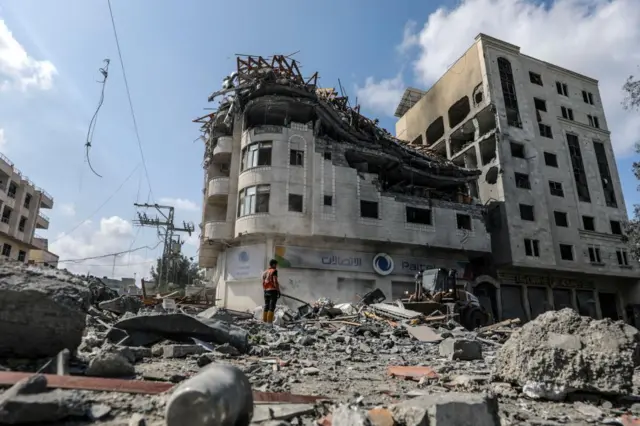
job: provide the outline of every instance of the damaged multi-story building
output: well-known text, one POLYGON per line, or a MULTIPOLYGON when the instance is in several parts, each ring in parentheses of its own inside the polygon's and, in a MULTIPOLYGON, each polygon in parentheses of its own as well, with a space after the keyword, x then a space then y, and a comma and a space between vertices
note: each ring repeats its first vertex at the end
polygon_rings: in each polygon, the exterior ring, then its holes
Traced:
POLYGON ((407 89, 396 110, 396 136, 414 146, 435 151, 459 166, 480 171, 478 185, 472 188, 472 196, 478 197, 489 210, 487 223, 491 234, 494 267, 490 276, 475 284, 474 293, 490 301, 496 317, 531 319, 547 310, 573 307, 583 315, 631 319, 637 297, 638 264, 629 255, 623 224, 628 218, 597 80, 523 54, 517 46, 480 34, 472 45, 429 90, 407 89))
POLYGON ((349 100, 333 89, 317 87, 317 73, 303 78, 295 60, 282 56, 268 57, 238 57, 236 71, 225 79, 222 90, 210 96, 209 101, 222 99, 216 111, 195 121, 201 123, 206 147, 204 158, 204 202, 199 262, 217 289, 221 305, 237 309, 247 309, 262 304, 261 274, 272 257, 279 261, 282 292, 310 302, 326 296, 337 302, 353 302, 375 288, 380 288, 390 300, 414 290, 414 275, 422 268, 443 267, 457 270, 459 279, 474 281, 473 268, 487 263, 492 243, 485 226, 486 208, 470 195, 481 172, 467 169, 427 150, 400 141, 349 105, 349 100))
POLYGON ((43 266, 57 265, 58 256, 48 251, 48 241, 35 233, 36 228, 44 230, 49 229, 49 218, 40 210, 53 208, 53 197, 42 189, 38 187, 16 167, 12 161, 0 153, 0 249, 3 257, 22 262, 37 262, 43 266))

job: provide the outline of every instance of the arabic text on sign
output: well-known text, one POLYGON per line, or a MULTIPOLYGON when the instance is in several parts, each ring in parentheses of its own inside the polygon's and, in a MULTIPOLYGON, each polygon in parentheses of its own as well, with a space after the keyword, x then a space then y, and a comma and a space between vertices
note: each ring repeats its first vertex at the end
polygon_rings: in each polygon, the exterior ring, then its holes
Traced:
POLYGON ((344 258, 339 256, 322 256, 322 263, 326 265, 352 266, 360 266, 362 262, 361 258, 353 257, 348 257, 344 258))

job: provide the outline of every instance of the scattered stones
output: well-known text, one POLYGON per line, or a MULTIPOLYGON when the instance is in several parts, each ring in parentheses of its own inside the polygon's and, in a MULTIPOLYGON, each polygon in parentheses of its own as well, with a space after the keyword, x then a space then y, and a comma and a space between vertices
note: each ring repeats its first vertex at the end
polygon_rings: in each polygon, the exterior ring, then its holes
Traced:
POLYGON ((341 405, 336 408, 332 414, 332 426, 372 426, 372 423, 365 411, 350 407, 347 405, 341 405))
POLYGON ((89 409, 89 417, 93 420, 98 420, 103 418, 107 416, 111 412, 111 408, 109 405, 103 404, 92 404, 89 409))
POLYGON ((471 340, 463 339, 447 338, 440 343, 439 348, 439 355, 451 360, 458 360, 471 361, 473 360, 482 359, 482 347, 480 342, 471 340))
POLYGON ((497 401, 490 396, 478 394, 448 393, 449 394, 429 395, 402 402, 391 406, 390 410, 395 422, 408 426, 466 426, 470 425, 479 426, 500 426, 497 401))
POLYGON ((106 310, 120 315, 124 314, 128 312, 135 314, 140 310, 143 305, 143 303, 140 298, 127 295, 123 295, 113 299, 101 302, 99 304, 100 309, 106 310))
POLYGON ((0 309, 5 315, 0 316, 0 357, 39 358, 53 357, 65 348, 74 352, 81 342, 86 322, 85 318, 91 295, 88 289, 80 284, 80 280, 61 271, 52 270, 48 271, 0 260, 0 309))
POLYGON ((128 426, 147 426, 147 424, 146 420, 144 416, 138 413, 134 413, 131 417, 129 421, 128 426))
POLYGON ((201 346, 193 344, 176 344, 172 345, 165 345, 163 348, 163 358, 183 358, 190 355, 197 355, 201 354, 205 351, 201 346))
POLYGON ((308 376, 317 376, 320 372, 321 371, 317 368, 313 367, 306 367, 308 368, 303 368, 300 370, 300 374, 308 376))
POLYGON ((596 320, 582 316, 568 308, 555 312, 546 312, 516 331, 497 353, 493 371, 497 379, 532 388, 556 388, 557 393, 578 391, 597 392, 608 394, 626 394, 632 391, 632 380, 640 335, 636 329, 620 322, 614 322, 608 319, 596 320))
POLYGON ((129 359, 120 352, 113 352, 103 350, 92 358, 85 372, 86 375, 91 376, 104 377, 111 378, 130 377, 135 375, 135 369, 129 359))

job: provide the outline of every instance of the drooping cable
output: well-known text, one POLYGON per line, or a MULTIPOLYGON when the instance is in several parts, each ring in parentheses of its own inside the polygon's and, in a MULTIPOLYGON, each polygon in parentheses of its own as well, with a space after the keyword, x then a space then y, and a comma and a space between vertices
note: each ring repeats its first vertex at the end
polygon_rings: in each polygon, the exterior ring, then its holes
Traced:
POLYGON ((102 86, 101 93, 98 105, 94 114, 89 124, 85 146, 85 155, 87 163, 92 172, 98 177, 103 178, 100 174, 96 172, 91 163, 89 153, 92 143, 94 133, 97 122, 98 114, 102 105, 104 101, 104 96, 107 78, 108 78, 108 69, 110 61, 109 59, 104 59, 105 67, 98 69, 103 76, 103 80, 99 82, 102 86))

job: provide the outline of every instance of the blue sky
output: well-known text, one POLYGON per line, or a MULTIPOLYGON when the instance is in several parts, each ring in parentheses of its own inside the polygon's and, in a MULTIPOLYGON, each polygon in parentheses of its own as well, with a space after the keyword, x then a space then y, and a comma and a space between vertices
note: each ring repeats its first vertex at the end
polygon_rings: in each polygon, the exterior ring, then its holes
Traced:
MULTIPOLYGON (((383 125, 393 132, 395 121, 391 115, 399 96, 407 85, 425 88, 471 43, 480 30, 520 45, 524 53, 567 66, 601 80, 601 90, 607 90, 607 117, 613 133, 628 207, 639 200, 630 171, 632 139, 640 129, 639 114, 624 113, 619 109, 620 88, 625 76, 635 71, 640 62, 636 48, 640 43, 640 3, 636 0, 602 0, 560 1, 542 6, 522 0, 471 0, 463 2, 406 2, 399 7, 391 2, 358 0, 323 4, 287 1, 245 1, 238 7, 229 2, 156 0, 111 0, 154 199, 178 199, 177 219, 199 222, 203 182, 202 143, 198 140, 198 126, 190 121, 205 112, 207 95, 219 88, 223 77, 235 68, 235 54, 267 55, 296 52, 304 73, 320 72, 322 86, 337 86, 338 77, 352 99, 357 96, 367 114, 380 118, 383 125), (568 18, 581 41, 566 36, 568 18), (597 41, 590 30, 599 27, 597 41), (568 59, 564 53, 569 49, 575 53, 568 59)), ((104 207, 91 215, 141 162, 106 1, 58 0, 54 2, 0 0, 0 88, 0 151, 9 156, 24 173, 54 196, 56 203, 47 235, 62 259, 96 256, 145 245, 157 245, 155 231, 131 229, 135 201, 146 202, 149 188, 141 166, 104 207), (92 165, 104 178, 94 176, 83 161, 86 132, 100 95, 99 72, 104 58, 111 58, 110 72, 91 150, 92 165)), ((135 256, 117 258, 116 275, 144 274, 160 249, 137 251, 135 256)), ((113 258, 68 265, 74 271, 110 275, 113 258)), ((188 254, 195 254, 195 237, 184 247, 188 254)))

